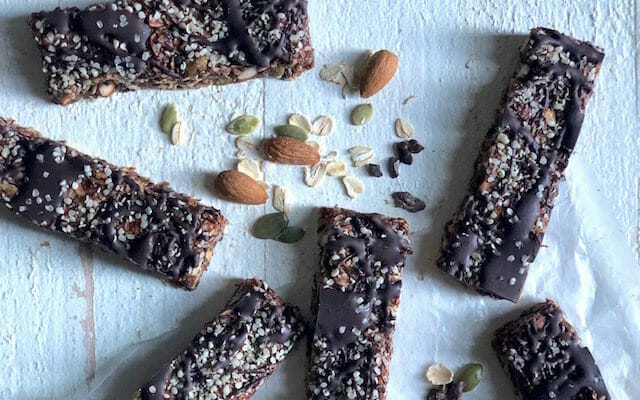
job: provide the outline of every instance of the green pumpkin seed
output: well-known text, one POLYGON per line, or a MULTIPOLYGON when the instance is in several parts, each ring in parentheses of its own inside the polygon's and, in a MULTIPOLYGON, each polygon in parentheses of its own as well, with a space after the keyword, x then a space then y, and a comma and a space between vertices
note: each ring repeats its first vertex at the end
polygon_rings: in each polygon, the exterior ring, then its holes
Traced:
POLYGON ((306 233, 304 229, 297 227, 288 227, 281 232, 276 238, 277 241, 287 244, 295 243, 299 241, 303 238, 306 233))
POLYGON ((372 104, 363 104, 358 106, 352 111, 350 119, 352 124, 358 126, 362 126, 367 124, 371 121, 373 114, 373 108, 372 104))
POLYGON ((256 117, 252 115, 243 115, 233 120, 227 125, 226 130, 230 133, 236 135, 247 135, 251 133, 259 126, 260 120, 256 117))
POLYGON ((276 135, 280 136, 284 136, 299 140, 304 142, 308 139, 308 135, 303 128, 296 125, 283 125, 275 127, 275 131, 276 135))
POLYGON ((165 107, 162 114, 160 124, 161 122, 161 127, 162 131, 169 135, 170 135, 175 124, 179 121, 178 112, 176 106, 172 103, 165 107))
POLYGON ((287 215, 284 213, 275 213, 273 214, 268 214, 258 219, 254 224, 252 228, 252 232, 253 236, 259 239, 274 239, 286 229, 289 221, 287 215))
POLYGON ((456 380, 463 382, 464 386, 463 392, 467 392, 473 390, 479 383, 482 377, 483 372, 483 368, 481 364, 468 364, 460 371, 456 380))

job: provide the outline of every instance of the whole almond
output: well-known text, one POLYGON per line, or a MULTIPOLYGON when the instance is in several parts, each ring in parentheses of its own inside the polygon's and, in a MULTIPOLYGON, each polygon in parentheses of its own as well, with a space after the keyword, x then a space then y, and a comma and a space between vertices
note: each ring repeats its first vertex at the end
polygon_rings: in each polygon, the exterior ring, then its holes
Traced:
POLYGON ((380 50, 372 56, 362 76, 360 84, 360 93, 362 98, 368 98, 374 95, 384 88, 392 79, 396 72, 398 67, 398 57, 393 53, 387 50, 380 50))
POLYGON ((229 170, 219 174, 215 181, 214 185, 216 190, 220 195, 228 200, 244 204, 250 204, 254 205, 265 204, 268 198, 265 188, 258 182, 249 176, 241 172, 234 170, 229 170))
POLYGON ((265 158, 271 161, 284 164, 305 165, 314 165, 320 161, 320 156, 317 150, 304 142, 285 136, 274 137, 266 141, 264 145, 264 152, 265 158))

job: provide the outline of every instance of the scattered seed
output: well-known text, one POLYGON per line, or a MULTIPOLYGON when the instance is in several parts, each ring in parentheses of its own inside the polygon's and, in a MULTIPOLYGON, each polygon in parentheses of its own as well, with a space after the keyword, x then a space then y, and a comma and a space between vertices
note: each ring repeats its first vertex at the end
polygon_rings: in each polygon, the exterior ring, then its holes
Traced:
POLYGON ((332 161, 336 159, 338 155, 337 151, 332 151, 330 152, 323 158, 327 161, 332 161))
POLYGON ((251 133, 259 126, 260 120, 256 116, 250 115, 243 115, 236 118, 229 123, 226 128, 227 132, 236 135, 247 135, 251 133))
POLYGON ((397 136, 401 138, 409 139, 413 137, 414 133, 414 129, 410 123, 406 119, 398 118, 395 123, 395 131, 397 136))
POLYGON ((286 213, 278 213, 268 214, 258 219, 254 224, 252 228, 252 232, 253 236, 259 239, 274 239, 282 232, 286 229, 289 222, 286 213))
POLYGON ((348 196, 354 199, 359 195, 364 192, 364 184, 358 179, 352 176, 344 176, 342 181, 347 191, 348 196))
POLYGON ((306 185, 310 187, 315 187, 319 185, 323 180, 326 174, 327 164, 323 162, 320 162, 310 167, 305 165, 304 171, 305 171, 304 175, 304 180, 306 185))
POLYGON ((368 103, 366 104, 362 104, 353 109, 350 119, 352 124, 358 126, 362 126, 367 124, 371 121, 373 114, 373 108, 372 104, 368 103))
POLYGON ((395 144, 394 145, 394 151, 396 155, 400 162, 407 165, 411 165, 413 162, 413 157, 408 147, 408 142, 400 142, 395 144))
POLYGON ((357 168, 367 165, 373 159, 375 155, 372 147, 366 146, 356 146, 349 149, 349 151, 353 165, 357 168))
POLYGON ((390 157, 388 163, 389 173, 391 177, 391 178, 396 179, 399 175, 399 167, 400 161, 395 157, 390 157))
POLYGON ((463 382, 464 386, 463 392, 467 392, 473 390, 479 383, 482 377, 483 373, 483 367, 481 364, 474 363, 466 365, 458 374, 457 380, 463 382))
POLYGON ((162 131, 169 135, 172 135, 172 130, 174 126, 179 120, 178 112, 176 106, 172 103, 165 107, 162 114, 160 124, 161 122, 161 127, 162 131))
POLYGON ((412 96, 414 95, 408 97, 403 101, 403 105, 407 105, 412 102, 412 101, 416 99, 416 96, 412 96))
POLYGON ((444 365, 440 363, 436 364, 433 364, 427 369, 426 376, 429 381, 434 385, 440 386, 442 385, 446 385, 452 382, 454 374, 451 370, 444 365))
POLYGON ((187 136, 187 128, 186 123, 181 121, 177 121, 173 126, 170 137, 171 141, 173 145, 180 145, 186 140, 187 136))
POLYGON ((18 187, 12 184, 4 182, 0 182, 0 197, 5 196, 9 197, 10 198, 14 196, 18 193, 18 187))
POLYGON ((333 160, 327 164, 327 169, 326 171, 329 176, 341 177, 346 175, 347 173, 347 167, 345 163, 340 160, 333 160))
POLYGON ((333 131, 334 127, 334 123, 331 117, 323 115, 315 119, 313 122, 311 130, 311 134, 319 136, 329 136, 333 131))
POLYGON ((276 238, 277 241, 287 244, 292 244, 302 240, 306 233, 304 229, 297 227, 288 227, 282 231, 276 238))
POLYGON ((265 176, 262 167, 262 161, 250 159, 244 159, 237 164, 236 169, 241 172, 249 176, 255 180, 259 182, 264 181, 265 176))
POLYGON ((293 194, 286 188, 276 185, 274 187, 273 204, 274 208, 279 211, 288 214, 292 205, 294 201, 293 194))
POLYGON ((291 114, 288 119, 288 123, 289 125, 293 125, 301 128, 308 134, 312 131, 312 127, 308 119, 303 115, 299 113, 294 113, 296 114, 291 114))
POLYGON ((257 144, 253 141, 251 137, 247 135, 248 136, 239 136, 235 141, 235 145, 238 150, 245 153, 245 158, 248 153, 257 153, 257 144))
POLYGON ((411 213, 416 213, 425 209, 426 207, 425 202, 418 198, 407 192, 396 192, 391 195, 394 201, 395 207, 401 208, 411 213))
POLYGON ((374 177, 382 177, 383 175, 380 165, 371 163, 367 165, 367 168, 369 176, 374 177))
POLYGON ((343 73, 343 64, 326 64, 321 70, 319 74, 321 79, 340 85, 346 84, 346 79, 343 73))
POLYGON ((421 153, 424 149, 424 148, 417 140, 413 139, 407 142, 408 149, 412 154, 416 154, 421 153))
POLYGON ((277 136, 283 136, 288 137, 299 140, 304 142, 308 139, 308 135, 303 128, 296 125, 281 125, 275 127, 275 132, 277 136))

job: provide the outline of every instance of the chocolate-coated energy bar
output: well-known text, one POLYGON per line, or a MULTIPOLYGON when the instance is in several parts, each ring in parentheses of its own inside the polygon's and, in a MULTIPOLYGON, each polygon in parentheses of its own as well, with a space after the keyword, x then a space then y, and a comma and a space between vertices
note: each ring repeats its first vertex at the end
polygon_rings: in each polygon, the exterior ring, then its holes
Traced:
POLYGON ((534 260, 541 245, 563 174, 578 138, 583 121, 586 105, 592 94, 595 79, 604 56, 602 49, 550 29, 535 28, 520 53, 523 66, 508 88, 505 102, 494 126, 488 133, 476 164, 475 173, 470 185, 470 193, 446 228, 438 266, 462 283, 486 295, 515 302, 520 298, 530 265, 534 260))
POLYGON ((547 302, 538 304, 524 312, 518 319, 507 324, 496 332, 492 344, 500 362, 507 372, 516 388, 525 400, 553 399, 558 400, 611 400, 600 372, 589 349, 582 346, 578 335, 568 321, 557 303, 547 299, 547 302))
POLYGON ((193 340, 188 348, 164 366, 143 386, 133 395, 133 400, 196 399, 204 400, 245 400, 250 398, 256 390, 275 370, 292 349, 304 330, 304 323, 297 307, 284 304, 279 296, 263 282, 254 278, 241 284, 232 298, 219 315, 205 326, 193 340))
POLYGON ((118 0, 113 2, 84 8, 57 8, 53 11, 34 13, 29 22, 43 59, 43 70, 47 77, 48 91, 56 103, 66 105, 84 98, 107 97, 116 92, 152 88, 179 89, 200 87, 213 84, 227 84, 270 75, 281 79, 292 79, 314 66, 314 55, 310 40, 306 0, 118 0))
POLYGON ((349 210, 325 208, 320 210, 319 231, 319 241, 321 248, 321 268, 315 279, 315 293, 312 305, 314 316, 314 333, 311 346, 311 363, 308 381, 308 398, 313 400, 326 399, 336 400, 357 399, 361 400, 386 399, 389 368, 393 349, 392 341, 401 289, 401 273, 404 267, 406 256, 412 252, 407 238, 408 224, 404 219, 387 217, 377 214, 362 214, 349 210))
POLYGON ((217 242, 221 239, 226 221, 217 209, 200 204, 196 199, 175 192, 166 184, 155 184, 137 174, 133 168, 121 168, 81 153, 62 142, 42 138, 36 130, 19 126, 12 121, 0 118, 0 203, 16 214, 47 230, 63 233, 81 241, 91 243, 118 255, 146 270, 154 272, 173 284, 194 290, 208 266, 217 242))

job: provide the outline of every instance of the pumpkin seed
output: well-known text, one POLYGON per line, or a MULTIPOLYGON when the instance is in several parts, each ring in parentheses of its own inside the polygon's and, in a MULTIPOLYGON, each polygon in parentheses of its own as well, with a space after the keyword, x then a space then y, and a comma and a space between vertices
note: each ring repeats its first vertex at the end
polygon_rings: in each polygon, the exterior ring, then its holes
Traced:
POLYGON ((236 135, 247 135, 251 133, 259 126, 260 120, 256 116, 250 115, 243 115, 236 118, 229 123, 226 128, 227 132, 236 135))
POLYGON ((362 126, 367 124, 371 121, 373 114, 373 108, 372 104, 368 103, 364 104, 358 106, 352 111, 350 119, 352 124, 358 126, 362 126))
POLYGON ((302 239, 306 233, 304 229, 297 227, 288 227, 281 232, 276 238, 277 241, 288 244, 296 243, 302 239))
POLYGON ((299 140, 305 142, 308 138, 307 132, 302 128, 296 125, 281 125, 275 127, 275 132, 277 136, 284 136, 299 140))
POLYGON ((297 126, 301 128, 308 134, 311 132, 312 128, 311 124, 307 118, 303 115, 299 113, 295 113, 290 115, 287 121, 289 125, 293 125, 297 126))
POLYGON ((268 214, 258 219, 254 224, 252 228, 252 232, 253 236, 259 239, 275 239, 279 234, 285 230, 288 224, 288 216, 284 213, 278 213, 268 214))
POLYGON ((467 392, 473 390, 479 383, 482 377, 483 373, 483 368, 481 364, 474 363, 466 365, 458 374, 457 380, 463 382, 464 386, 463 392, 467 392))
POLYGON ((160 122, 162 131, 169 135, 171 135, 173 127, 179 120, 178 112, 176 106, 172 103, 165 107, 162 113, 161 120, 160 122))

